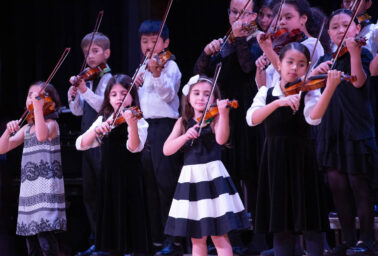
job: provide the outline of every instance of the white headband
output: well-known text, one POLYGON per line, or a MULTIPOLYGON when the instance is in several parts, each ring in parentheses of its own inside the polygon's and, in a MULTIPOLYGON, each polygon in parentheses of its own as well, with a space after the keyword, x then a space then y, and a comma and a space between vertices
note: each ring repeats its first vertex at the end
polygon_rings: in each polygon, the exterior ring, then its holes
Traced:
POLYGON ((189 79, 188 83, 182 88, 182 91, 183 95, 188 96, 189 92, 190 89, 192 85, 196 84, 201 81, 205 81, 211 84, 213 84, 213 82, 211 80, 204 77, 199 77, 201 76, 197 74, 189 79))

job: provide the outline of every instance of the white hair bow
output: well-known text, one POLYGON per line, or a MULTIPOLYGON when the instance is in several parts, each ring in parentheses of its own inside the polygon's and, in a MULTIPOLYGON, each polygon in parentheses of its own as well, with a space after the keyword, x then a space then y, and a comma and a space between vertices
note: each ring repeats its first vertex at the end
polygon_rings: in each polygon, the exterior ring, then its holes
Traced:
POLYGON ((188 82, 182 89, 182 91, 183 95, 188 96, 191 86, 198 83, 200 81, 205 81, 211 84, 213 84, 213 82, 209 79, 205 77, 200 77, 200 75, 198 74, 190 78, 188 82))

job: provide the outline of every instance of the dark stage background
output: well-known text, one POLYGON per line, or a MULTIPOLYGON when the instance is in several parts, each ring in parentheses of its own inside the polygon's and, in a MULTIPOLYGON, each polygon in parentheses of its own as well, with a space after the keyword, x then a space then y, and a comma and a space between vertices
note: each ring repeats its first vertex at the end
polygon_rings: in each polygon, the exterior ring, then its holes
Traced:
MULTIPOLYGON (((3 1, 1 6, 0 73, 0 133, 4 131, 4 124, 10 120, 18 119, 24 111, 27 89, 34 81, 47 79, 65 47, 71 47, 71 52, 52 82, 60 94, 63 106, 67 106, 67 91, 69 87, 68 79, 79 72, 83 59, 80 43, 83 36, 92 31, 98 12, 104 9, 104 17, 99 31, 109 36, 111 43, 111 55, 109 63, 113 73, 125 73, 131 76, 137 67, 141 57, 137 30, 140 22, 146 19, 162 19, 168 0, 85 0, 81 1, 69 0, 39 1, 3 1)), ((229 28, 227 14, 229 0, 175 0, 172 7, 167 23, 170 30, 170 49, 176 56, 177 62, 183 74, 182 85, 191 77, 194 63, 206 44, 212 39, 222 37, 229 28)), ((63 165, 66 184, 69 232, 61 235, 68 255, 72 250, 84 249, 87 244, 86 236, 88 231, 86 226, 84 209, 81 202, 80 155, 73 147, 80 127, 80 118, 73 116, 69 113, 62 113, 60 120, 63 165)), ((14 236, 17 211, 18 182, 21 151, 21 147, 4 156, 0 156, 0 255, 24 255, 24 241, 14 236)), ((340 0, 311 0, 312 6, 318 6, 327 14, 340 7, 340 0)), ((377 0, 369 12, 377 19, 377 0)))

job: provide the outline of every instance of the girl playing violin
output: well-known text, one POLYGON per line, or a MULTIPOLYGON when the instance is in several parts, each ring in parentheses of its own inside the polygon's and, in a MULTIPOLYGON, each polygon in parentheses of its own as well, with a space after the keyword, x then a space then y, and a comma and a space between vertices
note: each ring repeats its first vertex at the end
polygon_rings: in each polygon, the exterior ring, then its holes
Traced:
MULTIPOLYGON (((373 227, 374 219, 373 196, 371 185, 374 162, 377 151, 375 140, 373 113, 369 97, 370 92, 369 83, 370 76, 369 65, 372 57, 369 51, 358 45, 355 38, 360 30, 360 25, 354 20, 346 33, 346 28, 354 15, 350 10, 340 9, 333 12, 329 18, 328 27, 328 32, 333 43, 339 45, 345 32, 347 52, 336 60, 335 68, 349 74, 354 75, 358 78, 352 83, 344 81, 339 85, 319 127, 317 153, 320 167, 327 171, 329 183, 333 196, 335 206, 342 227, 343 243, 338 246, 327 255, 345 255, 346 250, 356 243, 355 218, 355 207, 360 221, 360 236, 359 249, 369 253, 373 250, 373 227)), ((330 69, 332 54, 327 54, 320 58, 318 66, 313 70, 312 75, 327 73, 330 69)))
POLYGON ((196 75, 190 79, 183 89, 182 110, 182 115, 177 121, 163 148, 164 154, 168 156, 173 154, 182 149, 184 153, 184 162, 174 196, 165 229, 165 233, 173 236, 190 237, 193 245, 192 255, 207 255, 207 237, 211 236, 218 255, 229 256, 233 255, 231 245, 227 233, 232 230, 248 228, 250 226, 243 205, 236 189, 230 177, 221 160, 221 154, 222 146, 227 142, 229 135, 229 112, 227 100, 220 100, 219 89, 215 88, 214 95, 210 95, 213 80, 203 76, 196 75), (209 97, 210 97, 209 105, 216 100, 219 113, 211 123, 203 127, 200 136, 198 131, 199 125, 196 120, 201 117, 209 97))
POLYGON ((247 122, 251 127, 264 122, 266 135, 259 173, 255 230, 260 233, 274 233, 274 255, 279 256, 284 255, 290 256, 294 255, 295 233, 305 233, 307 255, 323 255, 322 245, 323 241, 321 231, 327 229, 327 217, 322 202, 315 155, 313 150, 310 125, 318 125, 333 93, 340 82, 341 72, 333 71, 329 73, 326 89, 321 96, 319 89, 285 97, 283 93, 286 84, 291 82, 304 75, 309 69, 310 54, 307 48, 302 44, 295 42, 287 45, 281 50, 278 66, 281 75, 280 79, 272 88, 261 87, 246 115, 247 122))
POLYGON ((0 154, 5 153, 24 143, 24 146, 21 165, 21 179, 18 214, 16 233, 21 236, 26 236, 28 255, 50 255, 59 256, 59 251, 58 242, 54 232, 66 230, 67 221, 66 220, 64 184, 62 170, 59 131, 59 127, 56 120, 58 116, 56 110, 45 116, 43 110, 47 96, 51 99, 53 109, 57 110, 60 105, 60 101, 58 93, 52 85, 48 84, 45 89, 44 95, 39 95, 43 82, 36 82, 29 87, 28 95, 26 101, 27 108, 30 109, 32 103, 34 119, 29 119, 29 123, 21 127, 19 125, 19 121, 12 121, 7 124, 7 128, 0 139, 0 154))
MULTIPOLYGON (((110 125, 114 112, 121 105, 123 97, 127 94, 131 80, 127 75, 119 74, 111 78, 105 90, 104 100, 97 119, 86 132, 77 138, 76 147, 79 151, 101 146, 102 163, 102 173, 100 189, 97 195, 99 204, 97 215, 96 236, 96 250, 105 251, 115 251, 120 253, 145 252, 149 247, 146 237, 146 228, 144 200, 141 193, 142 187, 140 155, 135 153, 142 151, 146 139, 148 124, 143 118, 138 119, 131 110, 122 111, 121 119, 125 119, 106 136, 103 136, 110 131, 110 125), (102 137, 102 144, 100 145, 96 137, 102 137)), ((127 95, 124 106, 138 106, 139 104, 136 88, 134 86, 132 91, 127 95)))
MULTIPOLYGON (((282 44, 275 45, 275 50, 283 47, 286 43, 286 41, 290 42, 292 36, 288 34, 299 30, 299 35, 297 36, 297 40, 308 48, 311 53, 315 46, 317 36, 321 27, 321 22, 325 16, 321 11, 315 8, 311 8, 307 0, 285 0, 278 23, 278 29, 288 31, 284 35, 278 38, 278 35, 273 36, 273 43, 271 36, 258 35, 258 41, 260 46, 264 53, 256 62, 257 67, 260 72, 256 72, 256 76, 263 75, 265 67, 268 66, 266 70, 266 84, 258 84, 259 87, 263 85, 270 87, 274 84, 276 84, 280 76, 277 70, 278 66, 279 58, 278 56, 279 52, 275 52, 273 46, 277 41, 283 37, 286 37, 282 44)), ((325 31, 320 38, 320 42, 317 46, 310 68, 316 63, 320 56, 324 55, 324 51, 328 53, 329 43, 325 31)), ((274 19, 272 26, 277 22, 274 19)), ((262 80, 257 77, 256 78, 257 81, 262 80)))

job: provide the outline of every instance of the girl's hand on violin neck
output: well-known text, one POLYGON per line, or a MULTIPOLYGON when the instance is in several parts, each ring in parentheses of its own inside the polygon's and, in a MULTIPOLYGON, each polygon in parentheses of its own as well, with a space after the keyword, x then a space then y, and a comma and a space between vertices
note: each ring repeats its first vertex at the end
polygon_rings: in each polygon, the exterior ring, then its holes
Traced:
POLYGON ((283 107, 288 106, 294 111, 298 111, 300 103, 300 98, 299 94, 294 94, 296 95, 292 95, 281 98, 277 100, 280 107, 283 107))
POLYGON ((9 135, 18 131, 20 128, 17 120, 12 121, 8 122, 6 126, 6 130, 9 135))
POLYGON ((330 69, 330 65, 332 65, 332 62, 330 61, 326 61, 322 63, 318 65, 319 66, 312 71, 310 76, 312 76, 322 74, 327 74, 330 69))
POLYGON ((240 19, 236 21, 232 24, 232 31, 234 35, 234 37, 241 37, 246 36, 246 32, 247 31, 243 30, 242 25, 243 23, 240 19))
POLYGON ((350 37, 345 40, 346 46, 351 56, 360 56, 362 48, 356 41, 354 37, 350 37))
POLYGON ((194 139, 198 138, 198 133, 197 129, 199 128, 199 124, 197 124, 187 130, 185 134, 186 141, 187 140, 194 139))
POLYGON ((87 87, 85 81, 82 79, 80 79, 78 83, 77 89, 81 92, 79 93, 85 93, 87 89, 87 87))
POLYGON ((229 115, 230 107, 229 109, 228 104, 229 101, 230 100, 226 99, 221 100, 217 99, 217 105, 220 117, 221 116, 227 116, 229 115))
POLYGON ((95 128, 95 132, 96 134, 100 134, 104 135, 110 132, 111 128, 110 127, 110 122, 109 120, 104 122, 103 123, 95 128))
POLYGON ((69 91, 68 89, 68 94, 69 100, 74 99, 75 99, 75 96, 76 98, 78 92, 76 87, 74 86, 70 86, 69 91))
POLYGON ((148 62, 147 66, 148 70, 152 73, 154 77, 160 77, 162 69, 162 67, 158 65, 157 60, 156 62, 155 58, 151 58, 148 62))
POLYGON ((134 116, 130 110, 125 110, 127 111, 122 112, 122 116, 123 116, 125 120, 128 125, 128 126, 133 127, 137 127, 137 122, 138 120, 136 116, 134 116))
POLYGON ((255 63, 257 68, 259 69, 257 70, 261 70, 260 71, 265 69, 265 67, 267 67, 270 63, 269 59, 267 58, 265 54, 262 55, 257 59, 255 63))
POLYGON ((214 40, 207 45, 206 46, 204 49, 204 51, 208 56, 213 55, 220 51, 221 47, 222 43, 223 45, 223 40, 220 38, 214 40))
POLYGON ((135 85, 138 87, 144 86, 143 85, 144 81, 143 76, 144 78, 144 72, 142 72, 136 77, 135 81, 135 85))
POLYGON ((272 41, 271 37, 266 35, 265 33, 261 33, 257 35, 257 41, 263 51, 266 52, 270 50, 273 50, 272 41), (266 40, 262 40, 263 37, 266 40))
POLYGON ((39 98, 37 93, 33 93, 31 97, 33 106, 35 111, 42 111, 44 103, 45 103, 44 97, 43 96, 39 96, 39 98))
POLYGON ((336 70, 332 70, 328 71, 328 77, 326 86, 329 88, 335 89, 340 83, 341 81, 341 76, 343 73, 343 72, 336 70))

